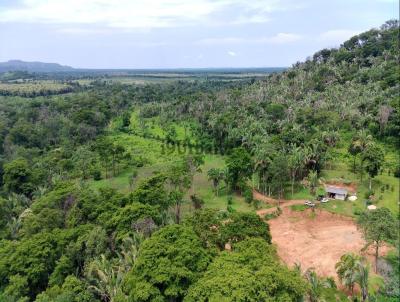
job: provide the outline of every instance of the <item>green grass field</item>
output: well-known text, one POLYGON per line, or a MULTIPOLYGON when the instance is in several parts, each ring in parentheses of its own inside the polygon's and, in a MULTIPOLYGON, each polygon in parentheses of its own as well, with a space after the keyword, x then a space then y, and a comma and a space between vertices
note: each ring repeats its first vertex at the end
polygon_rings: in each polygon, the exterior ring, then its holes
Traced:
MULTIPOLYGON (((95 189, 107 186, 124 193, 132 191, 140 181, 150 176, 156 171, 166 171, 169 165, 183 156, 177 149, 167 149, 162 141, 166 133, 166 127, 162 126, 158 117, 139 119, 139 110, 134 110, 131 115, 129 133, 122 133, 117 130, 121 121, 117 119, 110 126, 110 135, 115 142, 122 145, 136 158, 141 158, 145 165, 137 169, 138 175, 131 189, 129 182, 129 177, 134 167, 126 167, 116 176, 98 181, 90 180, 89 185, 95 189)), ((332 212, 354 217, 355 213, 366 210, 366 194, 369 182, 367 175, 364 176, 361 184, 359 174, 354 174, 351 170, 351 159, 347 154, 346 147, 340 146, 334 151, 335 158, 321 174, 321 182, 337 181, 348 184, 352 183, 356 185, 358 199, 354 201, 338 201, 332 200, 325 204, 318 204, 318 206, 332 212)), ((222 185, 217 196, 207 176, 207 171, 212 168, 222 168, 225 164, 224 156, 207 154, 204 158, 205 162, 201 169, 194 177, 193 186, 186 194, 186 204, 183 208, 187 211, 191 210, 189 196, 194 193, 204 201, 207 208, 227 209, 228 197, 232 198, 231 208, 238 211, 255 211, 254 205, 246 203, 243 196, 229 194, 222 185)), ((396 158, 394 152, 388 151, 386 157, 386 171, 373 179, 372 186, 375 195, 372 203, 380 207, 388 207, 396 216, 399 212, 398 196, 399 188, 399 180, 388 173, 388 168, 396 158)), ((291 185, 289 182, 285 185, 284 194, 285 199, 304 199, 313 200, 314 198, 306 187, 299 183, 295 184, 293 196, 291 192, 291 185)), ((175 128, 177 139, 182 140, 187 138, 192 142, 196 141, 189 124, 170 123, 168 126, 175 128)), ((318 189, 319 194, 325 191, 322 185, 318 189)), ((268 206, 261 203, 261 207, 268 206)))

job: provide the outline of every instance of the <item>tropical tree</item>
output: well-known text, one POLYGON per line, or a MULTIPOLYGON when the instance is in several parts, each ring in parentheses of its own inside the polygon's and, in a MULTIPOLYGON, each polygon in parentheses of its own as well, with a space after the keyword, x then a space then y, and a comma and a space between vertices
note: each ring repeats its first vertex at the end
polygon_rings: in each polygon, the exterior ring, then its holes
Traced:
POLYGON ((320 278, 318 276, 314 270, 310 269, 308 269, 305 273, 305 277, 308 282, 310 286, 308 290, 308 295, 310 302, 319 302, 322 295, 324 284, 320 278))
POLYGON ((373 189, 372 188, 372 180, 378 173, 382 166, 384 162, 384 153, 382 148, 376 144, 369 144, 362 154, 362 162, 366 164, 365 165, 364 167, 369 176, 369 190, 373 189))
POLYGON ((285 154, 281 153, 276 156, 273 161, 270 167, 269 172, 271 178, 270 183, 273 190, 274 191, 279 194, 278 195, 278 205, 279 207, 280 200, 283 199, 284 190, 284 186, 285 184, 289 179, 288 167, 287 158, 285 154))
POLYGON ((86 268, 85 275, 89 283, 89 289, 91 290, 103 300, 111 302, 120 301, 125 301, 126 299, 125 295, 122 290, 122 286, 126 273, 131 269, 135 262, 138 254, 138 246, 140 243, 140 237, 136 237, 133 239, 128 237, 124 240, 121 253, 118 254, 119 258, 110 260, 103 254, 98 258, 89 263, 89 264, 86 268))
POLYGON ((369 277, 369 273, 370 267, 369 269, 369 265, 365 260, 363 261, 357 261, 356 264, 356 274, 355 278, 356 282, 360 287, 361 291, 362 301, 367 301, 368 297, 369 277))
POLYGON ((345 286, 351 291, 351 295, 353 295, 354 287, 355 284, 357 280, 356 281, 358 267, 358 263, 361 259, 361 257, 352 253, 348 253, 341 256, 340 260, 335 266, 337 274, 341 283, 345 286))
POLYGON ((99 259, 96 259, 89 264, 85 274, 90 284, 89 289, 91 290, 103 300, 113 302, 118 296, 122 294, 122 287, 123 275, 118 266, 112 261, 107 259, 105 255, 101 255, 99 259))
POLYGON ((195 190, 194 183, 194 175, 199 172, 201 172, 201 167, 204 163, 204 155, 202 154, 191 154, 186 157, 185 162, 186 160, 186 166, 190 180, 191 184, 191 193, 193 196, 195 190))
POLYGON ((11 193, 24 194, 29 196, 34 191, 33 176, 33 172, 27 160, 22 158, 19 158, 4 164, 3 171, 4 169, 3 176, 4 188, 11 193))
POLYGON ((294 191, 294 185, 296 177, 298 173, 303 166, 304 160, 304 155, 301 148, 293 145, 292 144, 291 149, 289 155, 288 162, 288 166, 290 171, 291 181, 291 192, 293 197, 294 191))
POLYGON ((175 206, 175 219, 176 223, 180 223, 181 210, 181 206, 183 202, 183 198, 186 191, 190 188, 192 179, 191 175, 189 174, 188 167, 184 162, 178 162, 170 167, 169 171, 167 173, 168 181, 172 188, 169 194, 170 203, 175 206))
POLYGON ((252 159, 250 155, 245 148, 240 147, 234 149, 228 157, 226 161, 228 173, 228 178, 232 189, 238 189, 238 183, 247 179, 251 176, 253 170, 252 159))
POLYGON ((188 302, 229 301, 247 301, 251 302, 260 301, 301 301, 302 297, 306 291, 307 287, 306 283, 296 271, 290 270, 285 266, 282 266, 279 262, 274 248, 264 240, 260 238, 250 238, 233 245, 232 251, 224 251, 220 253, 208 267, 206 271, 199 280, 190 287, 188 292, 183 301, 188 302))
POLYGON ((359 216, 358 223, 360 228, 367 243, 366 248, 371 245, 375 247, 375 273, 378 269, 377 264, 378 266, 379 249, 385 242, 390 241, 397 239, 397 232, 398 226, 395 219, 388 208, 379 208, 371 211, 366 211, 359 216))
POLYGON ((210 257, 207 250, 203 247, 199 237, 195 233, 191 227, 174 224, 165 227, 156 232, 142 243, 139 255, 132 270, 128 273, 126 281, 126 289, 129 294, 129 298, 133 301, 181 301, 186 294, 190 285, 197 281, 197 280, 206 269, 210 261, 210 257))
POLYGON ((225 175, 224 170, 217 168, 212 168, 207 172, 208 178, 209 180, 213 182, 213 186, 217 196, 219 195, 219 188, 220 182, 224 179, 225 175))
MULTIPOLYGON (((373 137, 365 130, 360 130, 353 138, 350 148, 349 146, 352 155, 355 156, 360 153, 362 153, 366 150, 369 145, 373 143, 373 137)), ((361 160, 360 163, 360 179, 362 183, 363 173, 363 160, 361 160)))
POLYGON ((254 156, 254 170, 258 177, 258 190, 264 193, 266 192, 267 183, 270 177, 269 176, 268 169, 273 161, 273 159, 275 156, 275 146, 270 143, 260 142, 255 146, 253 150, 254 156))
POLYGON ((316 189, 318 188, 320 180, 318 176, 318 175, 317 171, 309 171, 309 173, 307 177, 308 185, 308 186, 310 190, 311 196, 312 194, 315 198, 316 193, 316 189))

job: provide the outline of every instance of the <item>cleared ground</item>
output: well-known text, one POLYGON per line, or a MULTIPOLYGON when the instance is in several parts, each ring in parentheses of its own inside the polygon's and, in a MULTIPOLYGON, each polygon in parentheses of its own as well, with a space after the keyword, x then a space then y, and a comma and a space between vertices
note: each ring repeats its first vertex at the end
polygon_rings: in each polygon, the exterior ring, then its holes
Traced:
MULTIPOLYGON (((319 275, 336 277, 335 265, 343 254, 350 252, 359 253, 366 243, 357 229, 355 222, 350 218, 317 209, 313 214, 311 210, 299 211, 293 211, 288 207, 284 207, 282 215, 277 218, 268 221, 271 231, 273 243, 277 246, 278 253, 281 259, 290 266, 299 263, 303 271, 309 268, 314 268, 319 275)), ((372 251, 368 251, 367 257, 372 260, 370 253, 372 251)))

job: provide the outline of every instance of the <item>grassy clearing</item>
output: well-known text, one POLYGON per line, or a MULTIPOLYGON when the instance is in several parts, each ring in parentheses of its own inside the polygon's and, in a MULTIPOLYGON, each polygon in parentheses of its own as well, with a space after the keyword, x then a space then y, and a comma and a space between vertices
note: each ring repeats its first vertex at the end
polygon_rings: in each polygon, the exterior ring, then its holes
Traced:
POLYGON ((304 211, 309 208, 307 207, 309 206, 298 204, 300 205, 291 205, 290 208, 292 211, 304 211))
POLYGON ((142 137, 154 138, 158 140, 162 140, 166 139, 167 133, 170 128, 174 128, 176 135, 175 140, 180 141, 188 141, 193 144, 197 143, 196 142, 196 138, 192 131, 193 124, 188 122, 174 123, 176 122, 162 122, 159 117, 145 118, 139 118, 139 109, 132 112, 130 120, 130 126, 129 128, 132 133, 142 137))
MULTIPOLYGON (((336 164, 332 169, 327 170, 323 170, 322 175, 325 181, 336 180, 340 180, 344 183, 350 182, 356 184, 357 188, 357 201, 352 202, 334 201, 323 206, 327 208, 325 209, 338 213, 352 216, 356 210, 366 210, 366 201, 367 199, 366 194, 369 190, 369 184, 368 175, 363 175, 363 180, 361 183, 359 174, 355 174, 351 171, 346 163, 341 162, 336 164)), ((375 193, 372 203, 380 207, 388 207, 396 216, 399 212, 399 179, 389 174, 387 169, 383 173, 375 177, 372 182, 372 189, 375 193)), ((387 162, 391 160, 388 158, 387 162)))
MULTIPOLYGON (((110 126, 110 135, 115 142, 122 145, 135 157, 143 160, 144 166, 137 169, 138 175, 132 189, 129 185, 129 178, 132 168, 124 168, 120 174, 114 177, 97 181, 89 181, 90 185, 96 189, 106 186, 114 188, 119 191, 126 193, 130 192, 142 180, 150 176, 156 171, 165 171, 169 165, 183 156, 177 149, 167 149, 163 143, 168 127, 175 127, 177 140, 189 139, 192 143, 196 141, 191 130, 193 125, 189 123, 171 123, 162 126, 159 117, 140 119, 138 110, 134 110, 131 115, 129 133, 122 133, 117 131, 120 122, 117 118, 110 126)), ((345 183, 354 183, 357 187, 358 200, 353 202, 347 201, 330 201, 325 204, 318 204, 318 206, 328 211, 348 216, 353 216, 358 212, 365 210, 367 205, 365 196, 368 189, 368 176, 364 175, 362 184, 359 175, 352 172, 351 167, 352 158, 348 156, 346 147, 343 145, 334 150, 335 158, 321 174, 322 180, 326 182, 335 180, 345 183)), ((195 175, 192 187, 185 196, 186 202, 183 208, 184 211, 191 211, 190 200, 189 196, 193 193, 205 201, 205 206, 211 208, 226 209, 228 205, 228 197, 232 198, 231 208, 238 211, 255 211, 254 206, 245 202, 243 196, 233 195, 221 186, 218 196, 214 191, 211 183, 208 179, 207 173, 210 168, 221 168, 225 166, 224 156, 207 154, 205 158, 205 162, 200 173, 195 175)), ((399 180, 388 173, 388 163, 393 163, 396 158, 395 153, 389 150, 386 155, 386 168, 384 173, 375 177, 372 184, 375 198, 371 201, 379 207, 387 207, 395 214, 399 214, 398 202, 399 180)), ((314 200, 308 189, 298 182, 294 187, 294 194, 291 193, 291 183, 285 184, 284 199, 295 199, 314 200)), ((293 208, 295 210, 304 210, 302 206, 293 208)), ((264 203, 260 203, 262 208, 268 207, 264 203)), ((320 186, 319 191, 324 192, 323 186, 320 186)))
POLYGON ((54 93, 66 91, 68 89, 72 89, 71 85, 64 83, 54 81, 50 80, 42 80, 38 81, 28 81, 21 83, 0 83, 0 91, 4 93, 8 92, 8 93, 12 94, 19 93, 37 93, 52 92, 54 93))

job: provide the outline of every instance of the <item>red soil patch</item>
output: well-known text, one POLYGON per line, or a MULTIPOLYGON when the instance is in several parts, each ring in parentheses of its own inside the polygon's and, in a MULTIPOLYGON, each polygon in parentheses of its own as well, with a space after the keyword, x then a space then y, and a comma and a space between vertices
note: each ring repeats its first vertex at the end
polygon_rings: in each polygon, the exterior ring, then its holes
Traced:
MULTIPOLYGON (((325 276, 331 276, 337 278, 335 269, 335 265, 343 254, 350 252, 360 254, 365 242, 352 219, 347 217, 317 209, 314 218, 311 217, 311 210, 307 210, 302 212, 292 211, 288 207, 284 207, 282 215, 277 218, 268 221, 272 236, 272 242, 277 245, 278 256, 291 267, 296 263, 300 263, 303 271, 309 268, 314 268, 318 275, 325 276)), ((372 261, 373 252, 368 249, 366 256, 372 261)))

